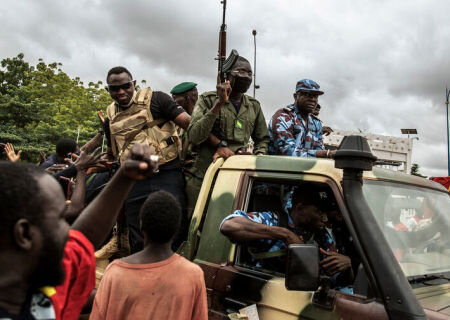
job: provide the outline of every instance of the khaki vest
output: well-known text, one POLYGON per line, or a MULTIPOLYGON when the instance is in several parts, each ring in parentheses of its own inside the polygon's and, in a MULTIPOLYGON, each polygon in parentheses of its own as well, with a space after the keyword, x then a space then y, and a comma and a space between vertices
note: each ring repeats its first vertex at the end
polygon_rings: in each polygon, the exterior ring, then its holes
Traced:
POLYGON ((107 107, 107 115, 110 120, 111 145, 114 156, 119 158, 121 163, 124 161, 133 145, 137 143, 145 144, 149 145, 155 155, 159 155, 159 165, 162 165, 177 158, 181 150, 181 142, 178 136, 177 127, 173 122, 162 119, 154 120, 150 110, 150 104, 152 96, 152 92, 151 88, 146 88, 138 91, 131 106, 122 111, 114 102, 107 107), (163 123, 163 125, 160 129, 157 125, 163 123))

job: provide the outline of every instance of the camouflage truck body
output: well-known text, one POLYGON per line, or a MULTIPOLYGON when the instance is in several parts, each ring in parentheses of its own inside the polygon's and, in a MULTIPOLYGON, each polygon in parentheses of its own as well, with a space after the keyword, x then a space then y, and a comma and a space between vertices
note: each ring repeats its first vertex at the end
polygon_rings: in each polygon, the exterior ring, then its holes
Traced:
MULTIPOLYGON (((182 254, 202 267, 207 288, 209 313, 210 319, 228 319, 227 315, 251 304, 256 304, 260 319, 388 319, 383 301, 374 291, 368 290, 352 294, 330 290, 329 299, 322 300, 312 291, 290 291, 286 289, 284 275, 248 267, 239 260, 243 250, 219 232, 219 227, 223 219, 235 210, 249 210, 255 199, 252 198, 253 186, 260 181, 274 183, 313 183, 325 185, 333 195, 357 246, 358 234, 349 221, 341 186, 342 170, 335 169, 333 160, 325 160, 270 156, 234 156, 225 161, 221 159, 211 165, 206 173, 190 226, 188 240, 182 250, 182 254)), ((364 185, 370 186, 375 182, 375 190, 381 184, 414 190, 424 190, 442 196, 448 208, 448 192, 437 184, 425 179, 374 167, 373 171, 364 173, 364 185)), ((450 285, 447 280, 440 278, 440 281, 426 285, 412 284, 416 296, 430 319, 450 319, 450 285)), ((402 269, 409 278, 417 278, 431 268, 422 261, 403 260, 402 269)), ((431 265, 437 262, 448 267, 445 274, 450 276, 450 249, 444 249, 431 258, 431 265)), ((405 200, 400 192, 391 192, 392 196, 381 207, 381 211, 387 212, 391 203, 396 203, 397 199, 405 200)), ((371 195, 372 189, 367 189, 367 201, 375 206, 380 204, 380 198, 371 195)), ((369 288, 375 286, 367 277, 362 279, 363 287, 369 288)), ((371 252, 359 252, 362 260, 371 252)), ((261 202, 271 199, 257 198, 261 202)), ((378 263, 393 263, 387 260, 378 263)), ((424 199, 422 195, 413 199, 424 199)), ((389 190, 380 194, 389 194, 389 190)), ((402 209, 402 213, 410 211, 402 209)), ((372 265, 368 269, 377 267, 372 265)))

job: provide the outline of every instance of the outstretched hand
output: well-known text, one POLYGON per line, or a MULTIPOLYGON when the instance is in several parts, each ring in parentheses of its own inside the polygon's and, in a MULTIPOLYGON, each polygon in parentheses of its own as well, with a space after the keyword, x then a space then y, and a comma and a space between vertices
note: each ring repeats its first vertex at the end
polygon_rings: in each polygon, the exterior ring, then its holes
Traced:
POLYGON ((325 255, 328 256, 320 262, 320 267, 324 269, 333 275, 334 274, 338 272, 342 272, 346 270, 351 267, 351 259, 347 256, 340 254, 336 252, 328 251, 323 250, 325 249, 320 248, 320 252, 325 255))
POLYGON ((145 179, 152 176, 158 172, 158 163, 157 159, 152 159, 153 152, 148 145, 139 144, 135 144, 131 149, 128 156, 127 160, 125 160, 121 166, 120 172, 124 175, 131 179, 136 180, 140 180, 145 179))
POLYGON ((101 161, 100 158, 103 154, 99 153, 100 147, 96 148, 92 153, 88 153, 87 151, 81 151, 80 155, 79 155, 74 163, 75 167, 80 171, 84 171, 91 167, 95 166, 101 161))
POLYGON ((10 143, 6 143, 5 147, 4 148, 8 159, 12 162, 16 162, 21 159, 20 158, 22 151, 23 150, 19 150, 17 154, 15 153, 13 145, 10 143))

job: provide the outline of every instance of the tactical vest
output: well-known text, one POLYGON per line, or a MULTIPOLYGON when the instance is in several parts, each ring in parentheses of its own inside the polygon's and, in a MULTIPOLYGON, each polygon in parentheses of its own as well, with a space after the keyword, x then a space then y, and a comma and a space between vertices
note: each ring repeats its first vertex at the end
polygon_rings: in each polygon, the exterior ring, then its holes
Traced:
POLYGON ((133 145, 137 143, 149 145, 155 155, 159 155, 159 165, 162 165, 177 158, 181 150, 181 143, 177 131, 177 126, 171 121, 163 119, 154 120, 150 110, 150 105, 152 96, 152 92, 151 88, 146 88, 138 91, 131 106, 122 111, 114 102, 107 107, 107 115, 110 120, 111 146, 114 156, 119 158, 120 162, 124 161, 133 145), (157 125, 163 124, 161 128, 157 125))

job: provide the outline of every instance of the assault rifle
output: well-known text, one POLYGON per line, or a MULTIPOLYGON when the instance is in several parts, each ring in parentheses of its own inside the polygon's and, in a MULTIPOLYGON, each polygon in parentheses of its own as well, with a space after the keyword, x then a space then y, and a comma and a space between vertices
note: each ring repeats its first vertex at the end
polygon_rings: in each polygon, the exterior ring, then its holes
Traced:
POLYGON ((220 74, 220 78, 222 83, 226 81, 226 72, 231 69, 234 64, 239 56, 238 52, 233 49, 230 55, 227 60, 226 53, 226 32, 227 26, 225 22, 226 12, 226 4, 227 0, 222 0, 223 8, 222 23, 220 29, 219 35, 218 58, 217 56, 218 64, 218 70, 220 74))

